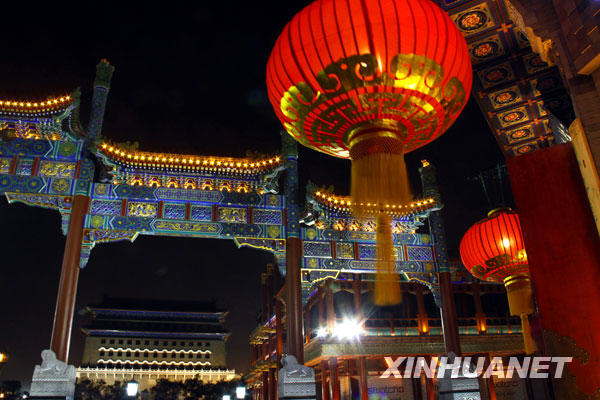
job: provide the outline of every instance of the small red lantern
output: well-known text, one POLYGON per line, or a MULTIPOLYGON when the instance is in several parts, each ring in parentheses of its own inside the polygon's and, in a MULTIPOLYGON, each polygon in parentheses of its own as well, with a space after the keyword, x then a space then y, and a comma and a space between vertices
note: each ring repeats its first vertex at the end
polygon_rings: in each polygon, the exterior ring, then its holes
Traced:
POLYGON ((403 154, 425 145, 439 136, 455 121, 468 100, 472 83, 471 62, 465 39, 449 16, 430 0, 317 0, 297 14, 285 27, 275 45, 267 65, 267 79, 268 95, 277 115, 288 133, 303 145, 327 154, 352 160, 352 208, 358 217, 364 216, 362 205, 377 204, 378 275, 387 276, 391 283, 386 290, 379 290, 381 279, 377 279, 375 300, 379 304, 396 304, 401 299, 394 260, 389 206, 406 204, 412 199, 403 154))
POLYGON ((526 354, 532 354, 535 350, 535 344, 531 336, 528 319, 528 314, 534 313, 533 299, 527 258, 518 213, 506 208, 491 211, 486 218, 474 224, 465 234, 460 244, 460 253, 462 261, 465 266, 474 277, 489 282, 502 282, 506 287, 511 314, 521 316, 522 328, 526 354))

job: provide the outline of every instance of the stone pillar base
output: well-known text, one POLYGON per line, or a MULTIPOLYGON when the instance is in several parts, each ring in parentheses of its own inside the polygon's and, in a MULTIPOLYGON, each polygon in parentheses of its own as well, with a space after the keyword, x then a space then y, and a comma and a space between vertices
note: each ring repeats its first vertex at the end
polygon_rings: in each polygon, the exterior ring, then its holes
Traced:
POLYGON ((43 350, 41 354, 42 358, 42 364, 35 366, 31 385, 30 394, 30 399, 58 399, 73 400, 75 391, 76 373, 76 368, 56 359, 55 353, 51 350, 43 350))
MULTIPOLYGON (((458 372, 457 376, 452 377, 452 370, 446 369, 442 378, 438 378, 439 400, 454 400, 459 399, 478 400, 482 399, 479 386, 479 381, 477 377, 465 377, 462 367, 458 372)), ((453 353, 449 353, 448 358, 448 364, 454 363, 455 357, 453 353)), ((475 371, 475 367, 473 365, 470 371, 475 371)))
POLYGON ((290 355, 285 355, 282 359, 283 368, 278 371, 278 399, 283 400, 316 400, 316 384, 314 370, 298 363, 295 357, 290 355))

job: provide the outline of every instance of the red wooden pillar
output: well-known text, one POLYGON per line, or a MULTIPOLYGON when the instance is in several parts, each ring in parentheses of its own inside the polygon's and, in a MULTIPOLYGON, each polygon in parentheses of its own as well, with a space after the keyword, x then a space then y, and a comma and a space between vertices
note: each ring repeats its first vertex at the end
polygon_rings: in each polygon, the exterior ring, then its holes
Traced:
POLYGON ((304 315, 305 315, 305 323, 304 327, 305 333, 305 342, 307 343, 310 341, 311 337, 311 311, 312 307, 308 306, 307 305, 307 309, 304 315))
POLYGON ((368 375, 366 363, 366 359, 363 355, 358 357, 359 372, 360 396, 361 400, 369 400, 368 389, 368 375))
POLYGON ((269 385, 268 394, 268 400, 277 400, 277 388, 275 379, 276 375, 276 368, 270 368, 268 374, 269 385))
POLYGON ((355 312, 355 316, 361 321, 364 327, 364 320, 362 310, 362 283, 359 275, 355 274, 353 277, 352 285, 353 293, 353 299, 355 312))
POLYGON ((58 360, 68 362, 68 357, 74 310, 78 281, 82 239, 83 239, 83 229, 85 214, 87 213, 89 204, 89 197, 81 195, 75 195, 73 199, 68 232, 66 240, 58 292, 50 347, 56 354, 58 360))
POLYGON ((327 361, 322 359, 321 364, 321 382, 322 396, 322 400, 331 400, 330 386, 327 379, 328 373, 328 368, 327 361))
POLYGON ((579 398, 586 394, 590 396, 600 388, 600 291, 597 286, 600 279, 600 241, 576 158, 571 143, 565 143, 506 160, 523 233, 541 326, 532 325, 534 337, 543 335, 544 346, 548 356, 575 356, 586 353, 586 359, 575 359, 567 365, 562 379, 556 379, 553 383, 556 398, 579 398), (565 343, 570 343, 568 352, 565 343))
POLYGON ((261 400, 268 400, 268 393, 269 389, 268 380, 268 373, 267 371, 263 371, 261 375, 262 375, 262 379, 261 394, 261 400))
POLYGON ((483 310, 481 298, 481 289, 480 284, 478 280, 474 280, 472 284, 472 289, 474 301, 475 306, 476 314, 475 313, 477 323, 478 333, 485 333, 487 330, 487 323, 486 316, 483 310))
POLYGON ((331 287, 332 285, 332 281, 328 279, 326 286, 326 299, 327 321, 327 328, 329 333, 333 332, 334 327, 337 323, 334 304, 334 295, 333 291, 331 287))
MULTIPOLYGON (((434 400, 435 398, 434 378, 432 377, 433 378, 428 377, 423 373, 422 377, 425 377, 426 387, 426 392, 427 400, 434 400)), ((429 365, 431 365, 431 357, 426 355, 425 360, 428 364, 429 365)))
POLYGON ((452 352, 457 356, 461 356, 461 351, 459 337, 457 316, 452 285, 451 274, 449 271, 443 271, 439 273, 440 282, 441 304, 442 304, 441 311, 442 327, 446 353, 452 352))
POLYGON ((416 284, 416 295, 417 301, 418 313, 417 318, 418 316, 419 334, 422 335, 429 333, 429 321, 425 306, 424 300, 423 287, 421 284, 416 284))
POLYGON ((273 279, 274 271, 274 266, 271 264, 267 264, 267 276, 268 274, 266 286, 267 292, 267 307, 268 321, 271 318, 274 312, 273 308, 274 284, 274 277, 273 279))
POLYGON ((318 311, 319 325, 319 329, 325 327, 327 327, 326 313, 325 312, 324 298, 321 294, 318 301, 318 311))
POLYGON ((333 357, 329 359, 329 371, 330 375, 331 393, 331 400, 340 400, 340 388, 339 375, 337 363, 337 357, 333 357))
POLYGON ((268 284, 269 278, 268 273, 262 273, 261 276, 261 323, 267 322, 269 318, 268 311, 268 304, 271 300, 268 296, 268 284))
POLYGON ((300 364, 304 363, 303 345, 302 312, 301 277, 301 239, 294 237, 288 237, 286 241, 286 252, 287 257, 286 264, 286 294, 287 328, 287 351, 290 355, 294 355, 300 364))
POLYGON ((275 314, 276 318, 275 322, 276 326, 276 344, 277 364, 278 368, 281 364, 280 363, 283 352, 283 348, 282 325, 282 311, 281 302, 276 298, 275 307, 275 314))

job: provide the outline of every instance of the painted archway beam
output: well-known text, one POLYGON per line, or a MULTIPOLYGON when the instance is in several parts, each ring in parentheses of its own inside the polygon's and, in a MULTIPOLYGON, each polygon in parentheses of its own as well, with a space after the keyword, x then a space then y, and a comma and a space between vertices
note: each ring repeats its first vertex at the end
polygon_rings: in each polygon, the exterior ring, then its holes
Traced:
POLYGON ((536 51, 540 51, 534 38, 532 51, 531 36, 518 20, 518 16, 508 8, 504 0, 482 0, 473 2, 441 0, 437 1, 448 13, 467 40, 474 71, 473 94, 500 146, 506 157, 512 157, 528 153, 555 143, 554 134, 558 133, 557 121, 570 122, 574 115, 570 98, 564 86, 557 68, 546 63, 536 51), (552 115, 557 117, 552 121, 552 115))

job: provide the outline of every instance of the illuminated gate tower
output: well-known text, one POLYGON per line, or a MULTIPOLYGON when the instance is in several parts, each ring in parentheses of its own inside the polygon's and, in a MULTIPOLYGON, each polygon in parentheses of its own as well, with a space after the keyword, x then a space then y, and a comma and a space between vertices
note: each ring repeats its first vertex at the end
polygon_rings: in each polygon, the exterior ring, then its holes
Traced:
MULTIPOLYGON (((352 219, 343 198, 309 188, 307 195, 309 209, 321 215, 318 226, 310 226, 311 213, 304 214, 305 226, 300 225, 301 210, 298 201, 297 152, 295 142, 284 135, 282 154, 260 159, 182 155, 144 152, 111 142, 100 135, 106 101, 114 68, 103 59, 97 66, 90 121, 86 129, 79 121, 79 92, 38 102, 26 100, 2 100, 0 104, 0 190, 10 201, 61 211, 63 232, 67 236, 50 349, 55 351, 59 360, 67 360, 79 270, 85 266, 93 247, 99 243, 125 240, 134 241, 139 234, 231 239, 239 246, 248 246, 272 252, 287 281, 288 352, 302 360, 302 293, 306 296, 314 281, 347 273, 375 273, 375 235, 373 221, 352 219), (283 171, 285 176, 283 193, 279 193, 278 180, 283 171)), ((440 207, 433 198, 406 204, 392 205, 398 268, 404 280, 417 280, 435 290, 438 279, 432 236, 414 233, 431 211, 440 207)))

